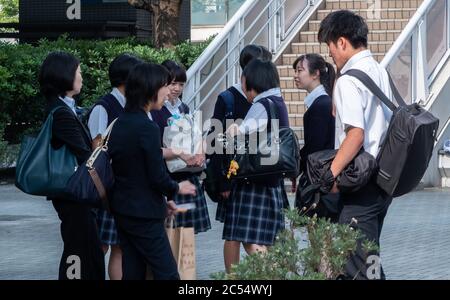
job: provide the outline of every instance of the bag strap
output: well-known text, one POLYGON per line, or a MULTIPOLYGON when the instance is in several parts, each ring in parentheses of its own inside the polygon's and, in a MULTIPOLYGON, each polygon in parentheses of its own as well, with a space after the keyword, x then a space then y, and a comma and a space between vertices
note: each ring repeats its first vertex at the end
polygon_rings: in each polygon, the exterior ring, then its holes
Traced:
MULTIPOLYGON (((360 70, 356 69, 351 69, 342 75, 348 75, 356 78, 362 83, 379 99, 392 111, 396 111, 397 107, 385 94, 375 83, 366 73, 360 70)), ((400 106, 406 106, 406 104, 400 95, 389 73, 387 72, 389 78, 390 86, 395 98, 400 106)))
POLYGON ((267 132, 270 133, 271 131, 272 120, 274 120, 278 118, 279 117, 279 113, 278 108, 273 101, 269 98, 265 98, 260 100, 261 103, 265 108, 267 112, 268 117, 267 128, 267 132))
POLYGON ((107 128, 105 132, 102 136, 102 140, 104 141, 103 146, 107 147, 112 129, 115 123, 118 119, 117 117, 116 119, 111 122, 111 123, 107 128))
POLYGON ((106 191, 102 182, 95 168, 88 168, 88 171, 95 186, 101 200, 103 208, 110 213, 110 209, 106 191))
POLYGON ((312 184, 308 186, 301 191, 301 197, 302 199, 306 199, 310 197, 314 194, 318 192, 320 189, 321 184, 319 183, 317 184, 312 184))

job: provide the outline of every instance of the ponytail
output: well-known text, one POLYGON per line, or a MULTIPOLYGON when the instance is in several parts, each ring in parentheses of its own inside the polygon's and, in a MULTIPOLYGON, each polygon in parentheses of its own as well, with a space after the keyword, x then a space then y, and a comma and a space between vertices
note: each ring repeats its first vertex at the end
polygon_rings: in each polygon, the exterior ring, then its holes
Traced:
POLYGON ((325 61, 325 67, 324 72, 320 71, 320 80, 321 84, 325 87, 327 93, 331 98, 333 95, 333 89, 336 77, 336 73, 333 66, 329 63, 325 61))

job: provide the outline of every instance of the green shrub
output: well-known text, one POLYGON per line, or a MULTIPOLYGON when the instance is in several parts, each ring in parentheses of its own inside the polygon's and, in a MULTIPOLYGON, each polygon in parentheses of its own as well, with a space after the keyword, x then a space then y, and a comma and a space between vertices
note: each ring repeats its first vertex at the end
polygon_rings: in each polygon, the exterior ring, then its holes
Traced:
POLYGON ((53 51, 64 51, 72 53, 80 60, 83 78, 83 89, 77 100, 80 106, 90 106, 101 96, 110 90, 108 75, 108 67, 111 61, 118 55, 125 52, 134 54, 146 61, 160 63, 167 59, 173 59, 183 64, 188 68, 207 46, 209 41, 204 43, 196 44, 184 42, 171 49, 153 49, 150 44, 139 42, 134 38, 103 40, 105 41, 91 40, 72 40, 64 36, 55 41, 41 40, 37 45, 0 43, 0 125, 10 121, 13 125, 8 129, 14 133, 7 136, 10 143, 18 143, 25 131, 32 131, 38 129, 45 116, 45 101, 39 91, 39 86, 37 80, 40 65, 46 56, 53 51))
MULTIPOLYGON (((233 265, 231 273, 227 274, 221 272, 210 275, 213 279, 222 280, 320 280, 335 279, 342 274, 347 260, 356 250, 358 240, 362 240, 362 234, 348 225, 330 223, 328 220, 301 216, 295 208, 294 210, 285 210, 285 215, 289 222, 288 228, 280 232, 274 245, 265 253, 258 253, 247 256, 237 265, 233 265), (306 236, 306 241, 302 240, 306 236)), ((377 246, 372 242, 363 241, 363 248, 366 253, 377 250, 377 246)))

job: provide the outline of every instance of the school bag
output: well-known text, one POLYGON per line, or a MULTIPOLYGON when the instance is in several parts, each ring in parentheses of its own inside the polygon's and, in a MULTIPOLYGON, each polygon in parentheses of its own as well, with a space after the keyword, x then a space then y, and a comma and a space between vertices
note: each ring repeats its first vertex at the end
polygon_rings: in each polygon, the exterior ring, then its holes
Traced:
POLYGON ((280 127, 277 133, 271 131, 272 120, 279 120, 279 112, 273 101, 268 98, 259 101, 264 105, 269 117, 267 127, 267 137, 255 137, 250 134, 245 134, 245 141, 238 143, 238 137, 235 137, 235 144, 238 148, 234 158, 239 167, 234 178, 248 181, 264 179, 268 176, 279 176, 279 178, 298 178, 300 171, 300 149, 297 134, 289 127, 280 127), (257 139, 256 145, 252 145, 252 137, 257 139))
POLYGON ((380 188, 393 197, 398 197, 410 192, 418 185, 424 174, 431 158, 439 124, 439 120, 416 103, 409 105, 405 103, 395 86, 389 73, 390 86, 399 106, 397 107, 382 91, 369 76, 362 71, 356 69, 352 69, 343 74, 355 77, 362 83, 393 112, 386 135, 381 145, 377 160, 379 168, 376 177, 376 182, 380 188))
POLYGON ((56 111, 60 109, 64 109, 69 110, 69 108, 57 107, 50 112, 45 122, 42 126, 37 136, 25 136, 22 142, 16 168, 15 185, 22 191, 28 194, 53 198, 64 197, 66 184, 69 179, 78 167, 77 159, 71 152, 68 147, 64 145, 58 149, 53 148, 51 144, 52 138, 52 132, 53 116, 56 111))

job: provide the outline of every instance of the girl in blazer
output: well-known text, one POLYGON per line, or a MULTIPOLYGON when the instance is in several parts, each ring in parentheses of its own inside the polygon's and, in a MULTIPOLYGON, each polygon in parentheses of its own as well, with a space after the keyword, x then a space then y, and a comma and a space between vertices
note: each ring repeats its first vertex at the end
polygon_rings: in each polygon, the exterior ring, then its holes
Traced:
POLYGON ((179 279, 176 262, 173 256, 165 228, 165 218, 169 215, 176 213, 176 206, 173 200, 176 194, 189 195, 196 195, 195 186, 188 181, 177 182, 171 179, 166 169, 162 154, 160 132, 158 125, 149 118, 150 110, 160 110, 169 93, 168 85, 171 81, 170 75, 164 67, 155 64, 143 63, 133 68, 128 77, 125 90, 126 101, 125 112, 117 119, 110 136, 109 147, 115 179, 115 184, 112 194, 111 209, 116 221, 122 253, 123 279, 128 280, 145 280, 147 264, 150 268, 154 279, 159 280, 179 279))
MULTIPOLYGON (((89 158, 91 151, 91 139, 88 131, 76 116, 74 96, 80 93, 82 86, 82 79, 79 62, 73 55, 62 52, 53 52, 48 55, 40 68, 39 79, 40 88, 48 103, 48 112, 58 107, 53 116, 52 135, 52 146, 56 148, 66 145, 76 157, 80 165, 89 158)), ((61 221, 61 235, 64 243, 64 247, 59 268, 59 280, 69 279, 105 280, 105 272, 103 254, 97 230, 95 218, 91 207, 62 198, 57 199, 50 199, 61 221), (78 266, 73 264, 78 262, 78 266)))

